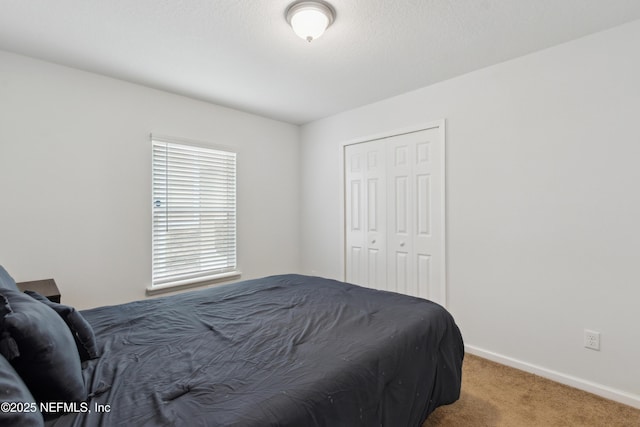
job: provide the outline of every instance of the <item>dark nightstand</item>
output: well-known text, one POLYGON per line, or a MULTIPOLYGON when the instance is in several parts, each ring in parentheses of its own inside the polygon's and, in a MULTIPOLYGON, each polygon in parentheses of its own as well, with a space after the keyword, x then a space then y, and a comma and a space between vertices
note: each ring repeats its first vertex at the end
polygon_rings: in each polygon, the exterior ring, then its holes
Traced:
POLYGON ((21 282, 17 283, 18 288, 22 291, 28 290, 36 292, 46 297, 53 302, 60 303, 61 299, 60 293, 54 279, 46 279, 44 280, 31 281, 25 282, 21 282))

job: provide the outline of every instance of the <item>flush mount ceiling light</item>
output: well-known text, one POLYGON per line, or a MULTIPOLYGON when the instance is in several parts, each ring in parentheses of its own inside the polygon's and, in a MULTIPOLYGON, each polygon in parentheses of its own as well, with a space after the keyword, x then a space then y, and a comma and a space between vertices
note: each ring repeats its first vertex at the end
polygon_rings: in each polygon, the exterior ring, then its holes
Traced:
POLYGON ((296 34, 309 42, 321 36, 328 27, 332 24, 335 19, 335 12, 332 6, 323 1, 299 1, 291 4, 287 9, 285 13, 287 21, 291 26, 296 34))

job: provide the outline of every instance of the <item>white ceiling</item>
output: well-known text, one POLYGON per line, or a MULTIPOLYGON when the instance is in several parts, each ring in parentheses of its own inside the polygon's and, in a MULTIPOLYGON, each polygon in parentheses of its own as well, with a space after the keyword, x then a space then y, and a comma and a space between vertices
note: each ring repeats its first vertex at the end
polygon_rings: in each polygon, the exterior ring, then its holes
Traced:
POLYGON ((0 49, 18 53, 185 95, 291 123, 301 124, 402 93, 640 18, 640 0, 330 0, 337 13, 336 21, 321 38, 309 44, 296 36, 285 21, 284 12, 291 0, 0 0, 0 49))

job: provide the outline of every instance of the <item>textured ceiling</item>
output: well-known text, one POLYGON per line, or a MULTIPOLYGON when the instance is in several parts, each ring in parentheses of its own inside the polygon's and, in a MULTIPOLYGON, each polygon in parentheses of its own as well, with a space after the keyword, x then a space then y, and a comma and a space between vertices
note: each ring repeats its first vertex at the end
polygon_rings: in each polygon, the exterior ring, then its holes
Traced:
POLYGON ((330 0, 337 12, 337 20, 323 36, 310 44, 296 37, 285 21, 284 12, 291 0, 0 0, 0 49, 22 54, 181 94, 296 124, 301 124, 402 93, 640 18, 640 0, 330 0))

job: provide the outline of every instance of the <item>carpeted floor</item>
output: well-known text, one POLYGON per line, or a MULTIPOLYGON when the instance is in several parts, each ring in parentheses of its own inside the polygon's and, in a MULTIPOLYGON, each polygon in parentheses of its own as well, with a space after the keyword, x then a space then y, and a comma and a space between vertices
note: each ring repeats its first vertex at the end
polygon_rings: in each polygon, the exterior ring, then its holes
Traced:
POLYGON ((464 361, 461 398, 453 404, 436 409, 425 422, 422 427, 463 427, 500 426, 509 427, 530 426, 553 427, 558 426, 575 427, 640 427, 640 410, 515 369, 467 354, 464 361))

